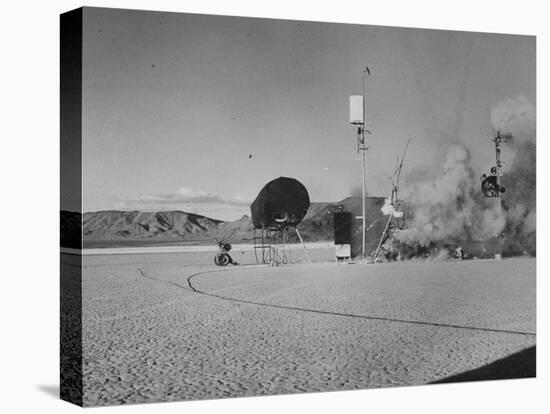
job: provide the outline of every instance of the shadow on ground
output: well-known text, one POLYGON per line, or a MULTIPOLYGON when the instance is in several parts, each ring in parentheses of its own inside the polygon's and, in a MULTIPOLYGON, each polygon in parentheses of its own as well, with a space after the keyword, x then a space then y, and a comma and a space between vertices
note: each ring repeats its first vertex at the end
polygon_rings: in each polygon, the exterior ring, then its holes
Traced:
POLYGON ((37 386, 37 389, 46 394, 57 399, 59 398, 60 394, 59 385, 46 385, 42 384, 37 386))
POLYGON ((536 346, 532 346, 516 353, 498 360, 494 362, 473 370, 468 371, 455 375, 433 382, 433 384, 493 380, 506 379, 529 378, 536 377, 536 346))

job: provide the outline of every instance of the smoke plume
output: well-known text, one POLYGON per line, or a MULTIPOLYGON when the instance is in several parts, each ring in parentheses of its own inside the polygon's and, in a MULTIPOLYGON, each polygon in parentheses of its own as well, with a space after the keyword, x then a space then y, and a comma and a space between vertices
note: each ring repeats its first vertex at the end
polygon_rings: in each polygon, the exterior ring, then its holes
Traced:
POLYGON ((434 179, 417 181, 402 189, 401 196, 408 207, 408 213, 406 217, 407 228, 396 231, 395 236, 403 244, 427 247, 448 244, 459 244, 467 249, 477 243, 493 242, 499 250, 508 255, 525 254, 535 254, 536 218, 536 173, 535 108, 525 97, 521 96, 514 99, 505 99, 494 106, 491 111, 490 118, 493 128, 508 139, 502 150, 508 157, 502 184, 506 189, 502 199, 502 210, 498 198, 487 198, 480 192, 480 171, 474 171, 471 165, 469 149, 463 145, 453 145, 448 150, 443 164, 434 179))
POLYGON ((514 99, 507 98, 497 104, 491 109, 490 116, 491 123, 495 131, 499 131, 501 134, 513 137, 513 139, 521 141, 534 140, 535 136, 536 117, 535 110, 535 106, 530 102, 524 96, 520 95, 514 99))
POLYGON ((507 190, 503 198, 503 206, 506 216, 506 226, 504 230, 503 251, 507 255, 529 254, 534 255, 536 251, 536 115, 535 106, 522 95, 514 99, 506 99, 498 103, 491 111, 491 120, 493 128, 509 138, 506 148, 509 154, 508 165, 504 164, 504 176, 501 181, 507 190))
POLYGON ((398 232, 397 236, 400 241, 408 243, 417 242, 426 247, 433 243, 485 240, 499 235, 505 227, 504 215, 499 213, 498 205, 492 200, 485 200, 479 191, 479 181, 470 165, 470 152, 465 146, 455 145, 448 150, 441 174, 436 180, 414 184, 406 189, 402 196, 411 210, 407 228, 398 232))
POLYGON ((381 209, 382 213, 387 216, 391 215, 392 216, 396 218, 402 218, 404 213, 401 211, 396 210, 393 204, 392 203, 390 198, 386 198, 383 206, 381 209))

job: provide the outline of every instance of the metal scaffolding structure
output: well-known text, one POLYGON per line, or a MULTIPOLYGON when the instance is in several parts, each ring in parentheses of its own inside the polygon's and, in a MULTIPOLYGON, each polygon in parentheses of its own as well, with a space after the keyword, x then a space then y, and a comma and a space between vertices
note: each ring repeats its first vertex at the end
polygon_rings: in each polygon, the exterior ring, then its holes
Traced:
POLYGON ((290 262, 290 251, 287 244, 288 234, 288 227, 279 228, 274 227, 270 228, 266 228, 254 229, 254 251, 257 264, 267 264, 273 266, 282 264, 286 264, 290 262))

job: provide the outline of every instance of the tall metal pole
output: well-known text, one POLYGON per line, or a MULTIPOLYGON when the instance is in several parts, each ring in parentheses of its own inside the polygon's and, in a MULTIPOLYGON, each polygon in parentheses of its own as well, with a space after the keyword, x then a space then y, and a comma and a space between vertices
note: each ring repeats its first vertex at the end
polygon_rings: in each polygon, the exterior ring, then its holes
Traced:
POLYGON ((366 241, 366 207, 365 203, 366 193, 366 184, 365 180, 366 170, 366 157, 365 150, 363 147, 362 154, 362 170, 363 174, 362 195, 362 259, 364 264, 366 261, 366 253, 365 249, 366 241))
POLYGON ((501 158, 501 145, 502 139, 499 131, 498 130, 497 135, 494 139, 495 145, 496 164, 497 172, 497 178, 496 176, 497 187, 499 190, 497 193, 499 209, 499 215, 502 211, 502 198, 500 190, 501 182, 501 169, 502 165, 501 158))
MULTIPOLYGON (((497 134, 494 139, 495 146, 496 166, 496 172, 497 174, 496 179, 497 187, 498 209, 498 215, 501 216, 502 214, 502 194, 500 190, 502 181, 501 178, 502 174, 501 171, 502 167, 501 154, 501 145, 504 140, 505 143, 505 138, 501 137, 500 131, 497 131, 497 134)), ((502 234, 499 234, 499 249, 498 258, 502 256, 503 244, 502 234)))
POLYGON ((362 138, 362 143, 361 147, 362 153, 362 218, 362 259, 363 263, 366 263, 366 149, 367 151, 366 142, 366 136, 365 132, 366 128, 366 78, 368 69, 367 66, 363 72, 363 107, 362 105, 363 113, 362 138))

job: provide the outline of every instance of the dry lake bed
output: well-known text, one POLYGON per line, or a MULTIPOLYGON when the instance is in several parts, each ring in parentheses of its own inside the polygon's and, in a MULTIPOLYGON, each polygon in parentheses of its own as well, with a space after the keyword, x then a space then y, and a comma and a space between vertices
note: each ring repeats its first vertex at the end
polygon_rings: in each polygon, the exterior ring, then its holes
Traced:
MULTIPOLYGON (((337 265, 326 261, 327 252, 311 250, 315 264, 306 264, 298 250, 293 260, 300 263, 276 267, 245 265, 220 268, 212 264, 212 252, 183 252, 130 254, 84 255, 82 276, 84 405, 100 405, 325 391, 425 384, 445 380, 466 373, 481 373, 475 379, 526 376, 511 358, 535 347, 535 258, 444 262, 415 262, 337 265)), ((235 259, 243 263, 253 263, 252 252, 231 251, 235 259)))

